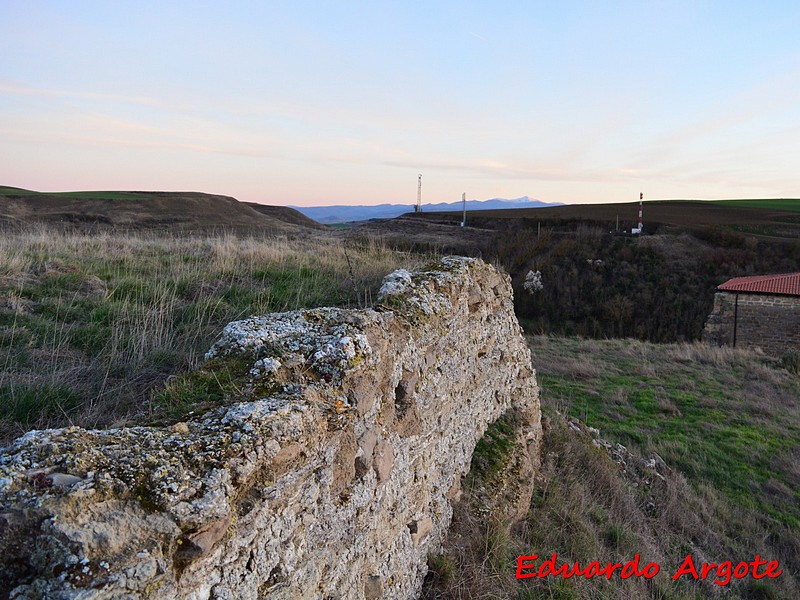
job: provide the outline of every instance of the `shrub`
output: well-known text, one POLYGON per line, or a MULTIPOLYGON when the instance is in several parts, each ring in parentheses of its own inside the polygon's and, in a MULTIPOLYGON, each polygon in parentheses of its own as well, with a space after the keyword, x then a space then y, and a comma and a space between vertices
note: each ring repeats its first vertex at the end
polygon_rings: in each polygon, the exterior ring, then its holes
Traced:
POLYGON ((800 351, 794 350, 790 350, 783 355, 781 359, 781 363, 784 368, 790 372, 796 374, 800 374, 800 351))

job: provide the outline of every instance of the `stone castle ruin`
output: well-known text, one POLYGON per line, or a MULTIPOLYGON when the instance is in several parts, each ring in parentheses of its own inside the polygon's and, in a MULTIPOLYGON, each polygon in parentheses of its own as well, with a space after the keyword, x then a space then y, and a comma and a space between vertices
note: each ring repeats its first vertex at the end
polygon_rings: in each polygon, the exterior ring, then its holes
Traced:
POLYGON ((230 323, 209 352, 208 361, 244 365, 247 382, 240 397, 228 397, 221 406, 169 425, 98 430, 70 428, 28 432, 7 449, 0 458, 0 597, 109 599, 170 598, 194 599, 415 598, 420 593, 429 554, 440 550, 475 447, 488 425, 504 415, 515 424, 516 487, 496 491, 514 505, 528 507, 531 481, 536 469, 541 432, 538 391, 528 349, 514 314, 509 278, 479 260, 448 257, 422 272, 395 271, 385 279, 377 308, 361 310, 327 308, 266 315, 230 323))

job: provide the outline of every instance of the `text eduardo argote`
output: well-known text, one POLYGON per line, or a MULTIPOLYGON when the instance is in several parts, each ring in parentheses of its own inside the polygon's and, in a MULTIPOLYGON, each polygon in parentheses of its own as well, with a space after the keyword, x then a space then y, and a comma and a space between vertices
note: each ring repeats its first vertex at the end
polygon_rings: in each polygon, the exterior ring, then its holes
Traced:
MULTIPOLYGON (((610 563, 602 564, 597 561, 591 561, 583 567, 577 562, 571 565, 566 563, 557 564, 557 553, 553 553, 551 557, 540 562, 538 554, 517 556, 516 579, 555 577, 570 578, 574 576, 587 578, 604 577, 609 580, 616 574, 622 579, 633 577, 642 577, 649 580, 661 571, 661 566, 653 561, 640 566, 640 554, 636 554, 633 559, 623 563, 610 563)), ((677 580, 682 577, 705 580, 713 577, 713 583, 722 586, 728 585, 732 579, 741 579, 749 576, 754 579, 777 578, 783 573, 777 560, 768 561, 757 555, 752 561, 735 563, 728 561, 717 563, 708 563, 704 562, 697 564, 691 554, 687 554, 680 566, 671 575, 671 580, 677 580)))

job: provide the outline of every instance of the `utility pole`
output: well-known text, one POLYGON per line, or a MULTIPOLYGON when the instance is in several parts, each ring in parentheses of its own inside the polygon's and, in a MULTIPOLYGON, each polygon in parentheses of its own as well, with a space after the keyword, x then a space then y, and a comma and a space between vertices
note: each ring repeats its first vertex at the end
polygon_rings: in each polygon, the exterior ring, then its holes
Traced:
POLYGON ((417 201, 415 208, 415 212, 421 212, 421 196, 422 178, 422 174, 419 174, 418 177, 417 201))

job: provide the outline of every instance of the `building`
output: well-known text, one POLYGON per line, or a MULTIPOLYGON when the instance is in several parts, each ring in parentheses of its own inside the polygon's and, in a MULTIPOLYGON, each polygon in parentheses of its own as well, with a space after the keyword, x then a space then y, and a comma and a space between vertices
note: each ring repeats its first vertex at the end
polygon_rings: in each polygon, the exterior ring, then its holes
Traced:
POLYGON ((733 278, 718 286, 714 301, 714 306, 703 331, 703 340, 712 344, 748 348, 760 348, 769 355, 780 357, 791 349, 800 350, 800 273, 779 274, 733 278))

